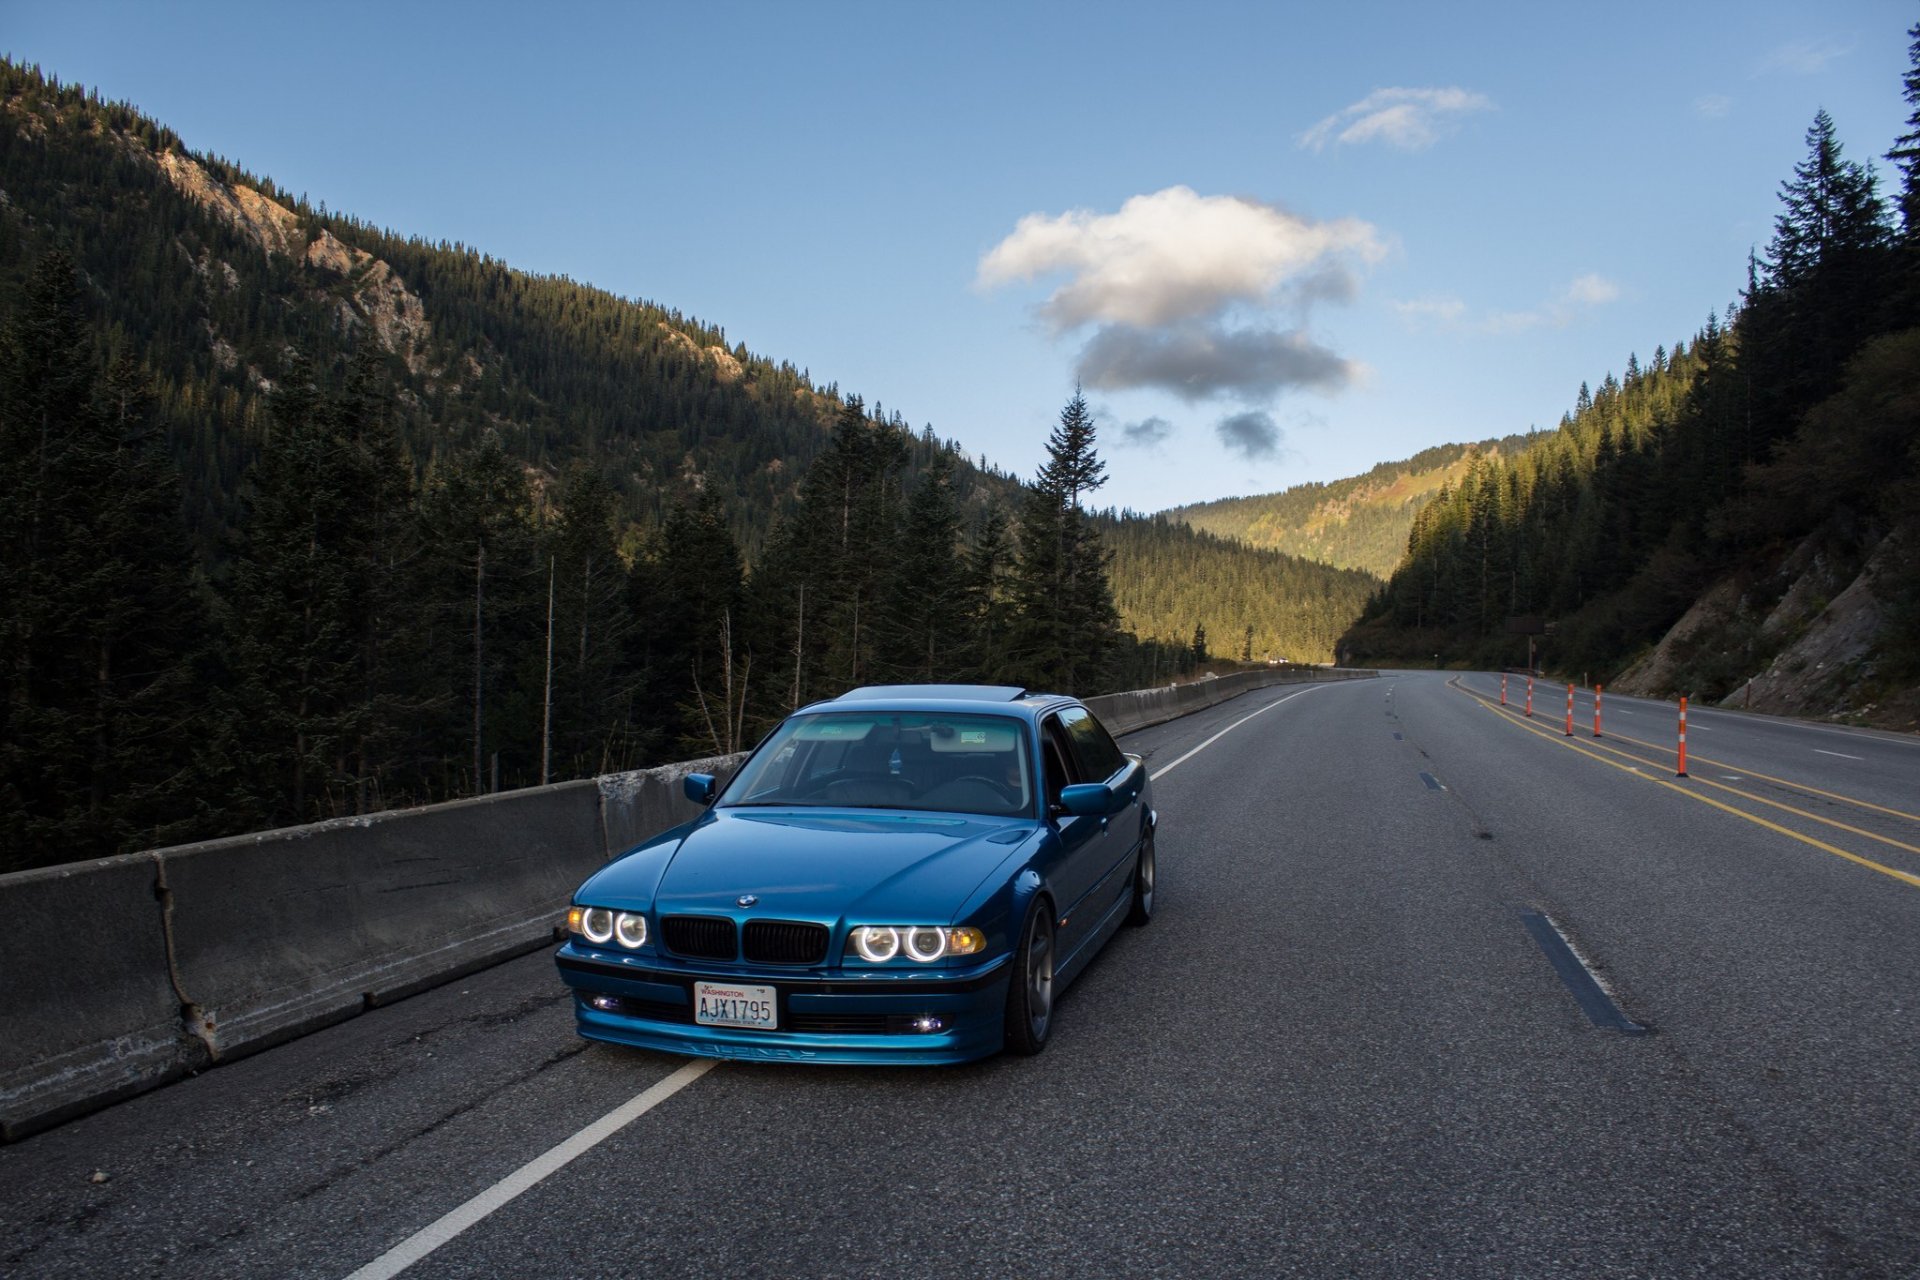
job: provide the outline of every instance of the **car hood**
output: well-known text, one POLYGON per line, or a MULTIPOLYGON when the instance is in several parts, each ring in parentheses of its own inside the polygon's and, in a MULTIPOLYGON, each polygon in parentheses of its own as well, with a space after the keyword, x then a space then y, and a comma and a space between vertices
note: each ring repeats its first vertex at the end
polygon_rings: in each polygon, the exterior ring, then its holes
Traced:
POLYGON ((612 863, 582 888, 581 900, 639 907, 650 901, 659 914, 682 912, 738 914, 741 895, 756 895, 751 914, 765 919, 868 920, 887 923, 948 922, 975 889, 1035 827, 1032 821, 931 813, 729 808, 712 811, 686 831, 669 858, 643 857, 612 863))

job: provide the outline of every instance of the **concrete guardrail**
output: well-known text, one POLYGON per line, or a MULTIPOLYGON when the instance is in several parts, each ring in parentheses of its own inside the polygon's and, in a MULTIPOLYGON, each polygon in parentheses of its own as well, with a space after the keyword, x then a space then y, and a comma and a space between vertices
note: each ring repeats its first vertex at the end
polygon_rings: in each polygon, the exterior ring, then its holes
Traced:
MULTIPOLYGON (((555 941, 561 914, 578 882, 606 859, 698 814, 679 786, 687 772, 728 773, 745 758, 737 754, 406 810, 386 812, 0 876, 0 1140, 10 1141, 203 1068, 260 1049, 555 941)), ((1086 700, 1113 734, 1125 734, 1272 684, 1375 674, 1321 669, 1279 669, 1086 700)))

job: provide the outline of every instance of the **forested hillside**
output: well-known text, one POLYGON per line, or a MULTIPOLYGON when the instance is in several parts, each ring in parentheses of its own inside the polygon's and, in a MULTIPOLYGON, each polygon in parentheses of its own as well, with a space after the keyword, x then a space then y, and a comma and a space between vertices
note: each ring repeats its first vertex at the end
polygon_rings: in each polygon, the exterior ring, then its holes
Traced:
MULTIPOLYGON (((820 449, 840 403, 836 387, 814 385, 805 372, 727 344, 724 331, 650 302, 619 297, 564 278, 528 275, 462 244, 428 244, 313 205, 223 160, 193 155, 171 131, 127 107, 0 60, 0 286, 16 292, 42 249, 57 245, 71 254, 86 280, 109 348, 134 350, 151 371, 155 407, 181 468, 196 537, 210 549, 235 518, 240 481, 268 429, 267 400, 296 350, 324 383, 368 339, 377 347, 395 383, 395 427, 422 467, 494 429, 511 455, 555 475, 587 457, 603 469, 636 519, 657 522, 677 500, 712 483, 728 496, 728 518, 748 549, 756 549, 794 496, 798 473, 820 449)), ((915 438, 913 463, 923 468, 937 444, 915 438)))
POLYGON ((1689 693, 1782 710, 1869 713, 1904 726, 1915 717, 1911 691, 1920 667, 1920 333, 1920 119, 1920 26, 1905 90, 1914 115, 1890 152, 1900 185, 1889 203, 1869 166, 1845 158, 1835 123, 1821 111, 1806 134, 1807 155, 1781 189, 1781 205, 1766 253, 1750 262, 1745 296, 1724 320, 1711 316, 1696 336, 1586 388, 1559 428, 1512 459, 1481 459, 1419 514, 1403 561, 1344 643, 1359 660, 1416 659, 1440 652, 1459 662, 1519 662, 1526 641, 1507 633, 1509 616, 1538 615, 1557 624, 1544 660, 1566 672, 1624 677, 1628 689, 1689 693))
POLYGON ((0 62, 0 455, 0 871, 737 750, 792 707, 870 681, 983 679, 1089 694, 1193 670, 1197 627, 1231 631, 1211 647, 1237 654, 1246 627, 1295 658, 1318 658, 1359 602, 1349 574, 1230 547, 1175 524, 1140 533, 1086 509, 1103 478, 1090 413, 1076 396, 1048 439, 1048 462, 1027 484, 969 461, 954 443, 743 349, 681 314, 565 281, 524 275, 462 246, 425 245, 306 204, 222 161, 198 156, 132 109, 0 62))
POLYGON ((1527 435, 1473 444, 1448 444, 1424 450, 1405 461, 1382 463, 1361 475, 1327 483, 1315 482, 1294 486, 1275 494, 1236 497, 1173 508, 1163 514, 1204 532, 1340 567, 1386 577, 1403 557, 1416 513, 1443 487, 1458 485, 1475 458, 1493 455, 1512 457, 1529 443, 1527 435))
POLYGON ((1334 644, 1380 584, 1378 577, 1356 570, 1339 570, 1318 562, 1194 531, 1167 515, 1143 516, 1130 514, 1102 519, 1102 534, 1113 553, 1112 572, 1116 604, 1136 634, 1190 642, 1196 628, 1202 628, 1211 654, 1229 659, 1322 662, 1331 660, 1334 644))

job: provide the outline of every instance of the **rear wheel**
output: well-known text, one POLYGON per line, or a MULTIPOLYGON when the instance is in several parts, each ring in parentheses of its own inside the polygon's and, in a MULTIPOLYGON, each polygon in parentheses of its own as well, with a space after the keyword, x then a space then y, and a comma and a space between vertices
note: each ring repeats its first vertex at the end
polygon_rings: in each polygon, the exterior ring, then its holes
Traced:
POLYGON ((1035 1055, 1044 1048, 1050 1029, 1054 990, 1055 931, 1046 900, 1036 894, 1028 909, 1016 949, 1005 1014, 1005 1046, 1009 1052, 1021 1055, 1035 1055))
POLYGON ((1149 923, 1153 917, 1156 865, 1154 832, 1150 827, 1143 839, 1137 863, 1133 884, 1133 899, 1127 920, 1132 926, 1143 926, 1149 923))

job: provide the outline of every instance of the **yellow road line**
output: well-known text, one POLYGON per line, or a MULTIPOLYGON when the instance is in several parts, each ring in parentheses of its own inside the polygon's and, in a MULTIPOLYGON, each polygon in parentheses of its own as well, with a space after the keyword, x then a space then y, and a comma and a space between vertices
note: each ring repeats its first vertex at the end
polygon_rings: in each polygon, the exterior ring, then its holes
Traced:
MULTIPOLYGON (((1842 794, 1762 773, 1735 765, 1715 760, 1690 752, 1690 760, 1736 771, 1747 777, 1756 778, 1867 809, 1920 823, 1920 815, 1885 807, 1842 794)), ((1609 733, 1607 737, 1612 737, 1670 755, 1677 755, 1676 749, 1646 742, 1629 736, 1609 733)))
MULTIPOLYGON (((1695 752, 1689 752, 1690 759, 1694 762, 1736 771, 1747 777, 1763 780, 1865 809, 1920 823, 1920 815, 1882 806, 1853 797, 1755 771, 1736 765, 1700 756, 1695 752)), ((1614 740, 1627 742, 1671 756, 1677 756, 1677 748, 1663 746, 1622 734, 1609 732, 1602 741, 1614 740)), ((1468 688, 1455 677, 1450 683, 1456 689, 1480 700, 1491 708, 1496 706, 1493 696, 1468 688)), ((1896 841, 1886 841, 1904 849, 1920 852, 1915 846, 1903 845, 1896 841)), ((1525 719, 1512 711, 1511 707, 1500 707, 1517 719, 1525 719)), ((1852 832, 1858 830, 1836 823, 1830 823, 1852 832)), ((1829 821, 1810 814, 1803 814, 1818 821, 1829 821)), ((1727 787, 1739 794, 1751 794, 1727 787)), ((1763 799, 1762 803, 1774 803, 1763 799)), ((1756 796, 1751 797, 1758 800, 1763 798, 1756 796)), ((1787 809, 1797 813, 1802 811, 1787 809)), ((1695 781, 1708 781, 1702 778, 1695 781)))
MULTIPOLYGON (((1911 853, 1920 854, 1920 846, 1910 844, 1782 803, 1743 789, 1701 777, 1690 776, 1691 782, 1740 796, 1793 815, 1911 853)), ((1587 745, 1620 757, 1642 763, 1653 763, 1643 758, 1609 746, 1605 740, 1587 745)), ((1552 736, 1550 731, 1542 731, 1548 736, 1552 736)), ((1629 738, 1625 741, 1639 741, 1629 738)))
POLYGON ((1669 780, 1653 777, 1588 749, 1583 745, 1557 734, 1533 727, 1514 717, 1501 714, 1499 708, 1475 697, 1476 701, 1503 721, 1560 745, 1570 748, 1599 762, 1668 789, 1679 794, 1820 850, 1882 874, 1916 888, 1920 888, 1920 877, 1870 860, 1698 793, 1669 780))

